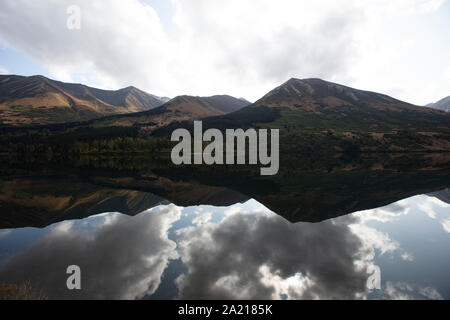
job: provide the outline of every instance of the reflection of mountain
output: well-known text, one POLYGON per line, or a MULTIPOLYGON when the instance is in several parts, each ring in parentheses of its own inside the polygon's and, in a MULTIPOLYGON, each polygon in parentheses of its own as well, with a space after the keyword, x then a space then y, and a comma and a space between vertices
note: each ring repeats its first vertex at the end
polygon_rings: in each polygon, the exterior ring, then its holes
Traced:
MULTIPOLYGON (((381 207, 402 199, 436 190, 441 190, 448 186, 449 176, 448 170, 425 170, 410 171, 380 170, 373 167, 365 168, 345 168, 331 172, 313 170, 309 171, 297 171, 293 168, 285 168, 276 177, 268 178, 256 176, 247 176, 238 171, 234 172, 227 171, 222 173, 216 170, 212 179, 210 172, 175 170, 159 170, 158 173, 176 179, 180 177, 192 183, 216 186, 220 185, 240 192, 256 200, 274 212, 292 222, 318 222, 357 211, 381 207)), ((175 193, 173 197, 166 197, 176 205, 178 200, 175 193)))
POLYGON ((109 212, 118 212, 128 215, 135 215, 155 206, 170 203, 163 198, 150 192, 137 191, 141 189, 149 189, 172 198, 180 205, 207 203, 211 205, 224 206, 248 200, 244 195, 222 187, 207 186, 182 182, 175 182, 163 177, 138 179, 126 178, 108 179, 110 187, 95 182, 97 177, 93 177, 92 184, 62 177, 25 177, 11 180, 3 180, 0 186, 0 228, 37 227, 44 227, 59 221, 84 218, 93 215, 109 212), (127 187, 121 189, 120 184, 127 187))
MULTIPOLYGON (((42 227, 60 220, 80 218, 99 213, 117 211, 132 215, 162 203, 167 203, 163 199, 180 206, 210 205, 219 206, 227 206, 253 198, 268 208, 292 222, 306 221, 316 222, 357 211, 380 207, 408 197, 444 189, 448 186, 449 169, 439 166, 439 161, 429 155, 411 159, 400 157, 382 163, 366 160, 356 164, 344 163, 337 167, 322 167, 320 163, 297 160, 292 163, 282 163, 279 175, 272 177, 264 177, 252 173, 251 167, 177 167, 154 165, 135 171, 106 169, 114 164, 112 160, 105 163, 103 168, 98 167, 102 162, 94 161, 95 168, 83 166, 60 172, 54 170, 54 177, 32 178, 29 173, 22 177, 3 179, 0 189, 1 221, 0 227, 7 228, 30 226, 42 227), (416 162, 416 166, 406 170, 404 165, 416 162), (401 161, 396 166, 394 161, 401 161)), ((139 163, 127 162, 130 167, 142 165, 145 161, 140 158, 139 163)), ((122 167, 124 162, 118 160, 122 167)), ((445 157, 439 160, 446 162, 445 157)))
POLYGON ((92 184, 63 179, 24 178, 2 181, 0 188, 0 228, 13 228, 29 226, 38 227, 43 227, 62 220, 78 219, 97 214, 114 211, 121 212, 128 215, 135 215, 147 209, 160 204, 169 203, 161 197, 148 193, 127 189, 118 189, 99 187, 92 184))

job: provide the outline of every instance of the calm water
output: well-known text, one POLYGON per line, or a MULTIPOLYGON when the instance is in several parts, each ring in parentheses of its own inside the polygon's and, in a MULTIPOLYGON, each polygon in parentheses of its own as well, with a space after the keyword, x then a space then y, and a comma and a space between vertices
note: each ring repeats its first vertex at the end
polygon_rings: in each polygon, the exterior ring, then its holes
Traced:
POLYGON ((447 203, 449 192, 445 190, 435 196, 421 195, 410 197, 380 208, 361 211, 314 223, 301 222, 293 223, 271 211, 254 199, 228 206, 201 206, 179 207, 161 199, 153 199, 154 207, 132 216, 111 212, 79 219, 53 223, 41 229, 30 227, 0 230, 0 283, 19 283, 28 280, 50 298, 79 299, 177 299, 367 299, 450 299, 450 207, 447 203), (66 287, 66 268, 70 265, 79 265, 82 273, 82 290, 70 292, 66 287), (368 266, 377 265, 381 273, 381 290, 367 290, 368 266))

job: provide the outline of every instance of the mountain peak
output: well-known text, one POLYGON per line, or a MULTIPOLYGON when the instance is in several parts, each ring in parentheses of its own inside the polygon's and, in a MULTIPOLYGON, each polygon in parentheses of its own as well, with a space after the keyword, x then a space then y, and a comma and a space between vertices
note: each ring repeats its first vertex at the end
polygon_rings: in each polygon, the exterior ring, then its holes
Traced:
POLYGON ((292 108, 300 106, 305 106, 310 109, 316 109, 316 106, 325 105, 332 107, 346 105, 357 105, 361 106, 371 104, 385 105, 386 104, 396 104, 400 105, 405 103, 383 94, 356 89, 343 85, 331 82, 318 78, 312 78, 302 79, 292 78, 265 95, 265 96, 255 103, 259 105, 274 106, 284 106, 292 108))
POLYGON ((130 86, 123 88, 118 91, 128 91, 137 90, 141 91, 139 89, 133 86, 130 86))
POLYGON ((440 100, 434 103, 428 104, 427 107, 431 108, 448 112, 450 112, 450 96, 447 96, 447 97, 440 100))

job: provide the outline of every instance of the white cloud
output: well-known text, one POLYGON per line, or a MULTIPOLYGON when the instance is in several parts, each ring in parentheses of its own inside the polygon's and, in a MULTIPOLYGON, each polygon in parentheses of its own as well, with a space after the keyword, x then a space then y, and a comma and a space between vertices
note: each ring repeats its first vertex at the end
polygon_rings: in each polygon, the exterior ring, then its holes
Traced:
POLYGON ((450 233, 450 218, 448 219, 444 219, 446 220, 441 221, 441 223, 443 227, 446 232, 450 233))
POLYGON ((450 208, 450 205, 434 197, 426 197, 423 202, 422 202, 418 205, 418 209, 425 213, 426 214, 432 219, 436 219, 438 215, 437 210, 440 208, 450 208))
POLYGON ((364 245, 364 249, 363 251, 367 252, 366 260, 372 260, 375 256, 375 249, 378 249, 382 255, 386 253, 392 252, 396 251, 400 249, 399 243, 391 239, 388 234, 377 230, 375 228, 369 227, 363 224, 353 224, 349 226, 352 232, 358 236, 362 241, 364 245))
POLYGON ((443 298, 439 292, 435 288, 427 286, 423 286, 401 282, 391 283, 393 282, 387 282, 385 292, 386 298, 394 300, 443 300, 443 298))
POLYGON ((212 218, 212 213, 210 212, 209 212, 199 215, 192 220, 193 224, 197 225, 197 226, 208 223, 212 218))
POLYGON ((176 37, 167 34, 164 27, 169 21, 161 21, 155 10, 138 0, 76 1, 82 10, 81 31, 71 31, 66 28, 66 9, 74 0, 50 1, 3 0, 0 15, 0 41, 25 53, 46 67, 51 75, 63 80, 80 79, 80 74, 88 77, 89 83, 114 88, 133 84, 155 94, 174 96, 180 94, 208 95, 226 93, 255 100, 290 77, 318 77, 367 89, 382 91, 418 103, 425 103, 439 99, 449 88, 444 85, 442 70, 450 67, 447 57, 449 46, 434 32, 415 32, 426 23, 421 19, 439 10, 445 0, 410 0, 394 1, 344 0, 312 1, 286 0, 282 1, 262 0, 258 1, 240 0, 171 0, 175 10, 173 24, 178 28, 176 37), (431 58, 427 48, 431 45, 440 45, 440 51, 431 58), (423 80, 431 77, 437 81, 426 85, 423 80))
POLYGON ((358 217, 362 222, 373 221, 378 221, 384 223, 391 222, 399 219, 403 215, 407 215, 411 209, 403 201, 399 201, 399 202, 391 204, 387 206, 380 208, 366 210, 354 213, 354 216, 358 217))
POLYGON ((9 72, 5 67, 1 66, 0 67, 0 74, 8 74, 9 72))

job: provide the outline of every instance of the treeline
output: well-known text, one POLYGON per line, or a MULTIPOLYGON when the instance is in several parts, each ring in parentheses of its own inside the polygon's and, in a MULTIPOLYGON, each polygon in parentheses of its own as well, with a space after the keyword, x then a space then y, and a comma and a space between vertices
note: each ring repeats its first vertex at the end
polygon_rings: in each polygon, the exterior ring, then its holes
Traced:
POLYGON ((83 141, 73 141, 73 143, 54 143, 50 144, 44 142, 31 144, 22 142, 12 144, 11 142, 7 147, 8 153, 25 154, 69 155, 76 154, 100 154, 123 153, 158 153, 166 151, 170 149, 171 145, 167 139, 157 138, 123 137, 115 137, 117 138, 83 141))
POLYGON ((61 156, 80 154, 100 154, 123 153, 160 153, 170 149, 171 145, 169 139, 162 137, 155 137, 151 136, 144 130, 139 130, 138 128, 116 127, 95 128, 91 127, 83 127, 75 130, 67 129, 55 130, 51 131, 46 128, 17 131, 4 131, 0 136, 0 152, 11 154, 35 154, 61 156))

